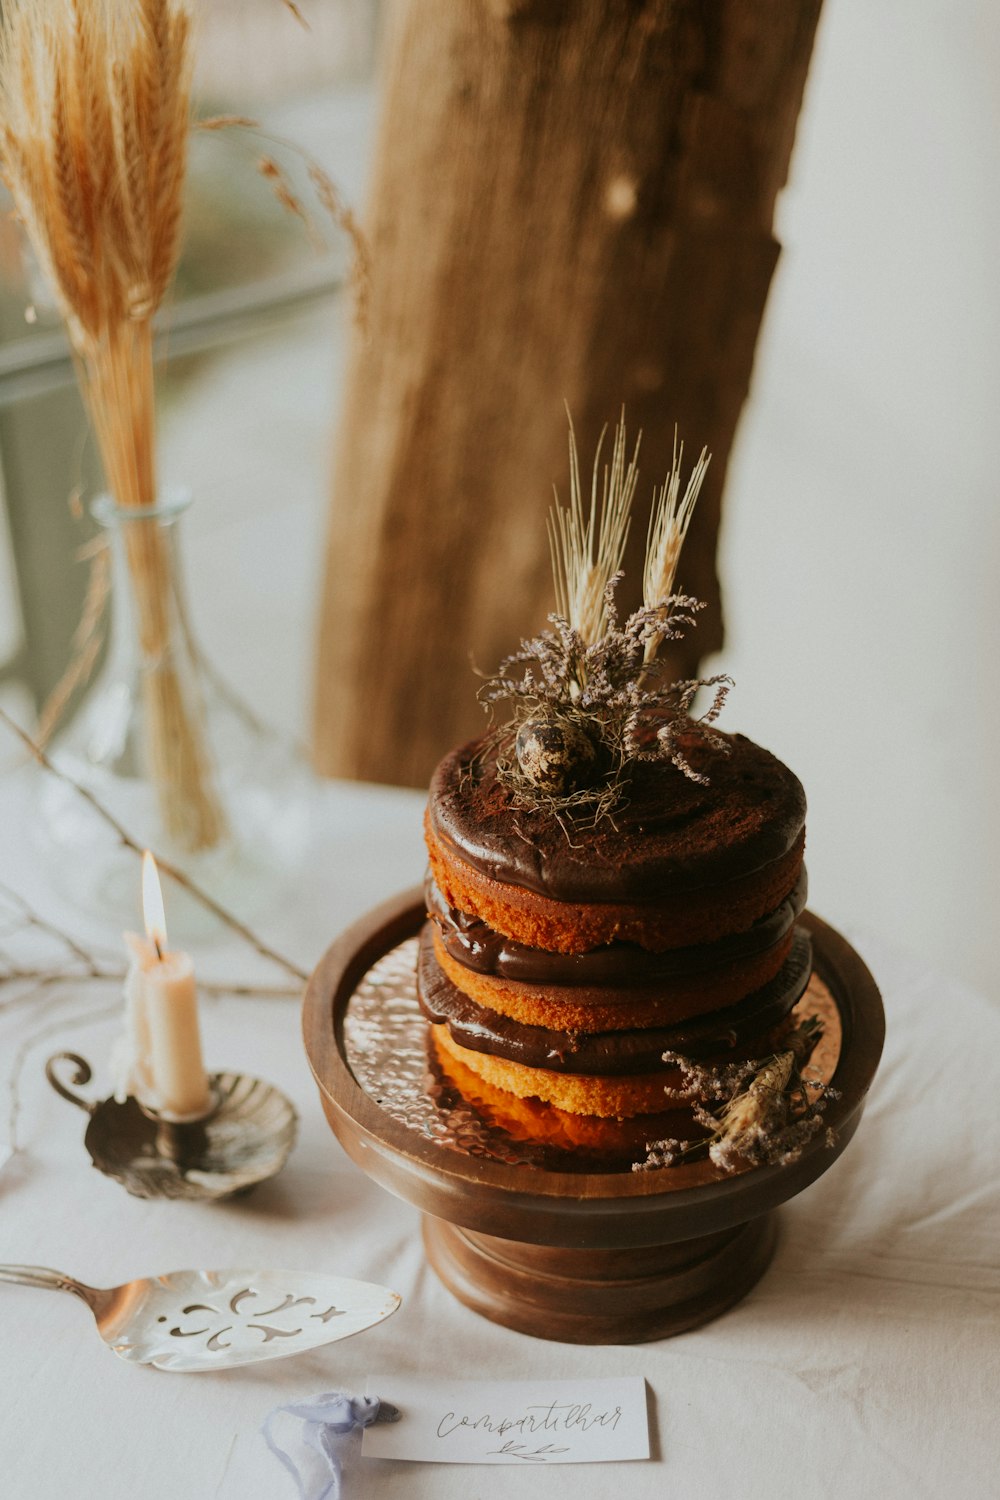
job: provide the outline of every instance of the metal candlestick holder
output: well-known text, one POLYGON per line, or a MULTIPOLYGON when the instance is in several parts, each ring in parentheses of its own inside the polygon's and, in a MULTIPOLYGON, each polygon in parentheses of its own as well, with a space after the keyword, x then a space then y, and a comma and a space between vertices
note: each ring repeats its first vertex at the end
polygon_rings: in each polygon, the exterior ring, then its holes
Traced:
POLYGON ((203 1118, 180 1122, 168 1119, 141 1105, 132 1095, 122 1103, 113 1097, 91 1101, 69 1086, 85 1086, 93 1076, 90 1064, 78 1054, 61 1051, 46 1062, 45 1075, 57 1093, 89 1115, 84 1142, 95 1168, 121 1183, 132 1196, 212 1201, 244 1193, 281 1170, 294 1144, 299 1120, 291 1101, 276 1087, 253 1076, 227 1072, 210 1075, 213 1105, 203 1118), (64 1062, 74 1069, 67 1084, 58 1076, 57 1070, 64 1062))

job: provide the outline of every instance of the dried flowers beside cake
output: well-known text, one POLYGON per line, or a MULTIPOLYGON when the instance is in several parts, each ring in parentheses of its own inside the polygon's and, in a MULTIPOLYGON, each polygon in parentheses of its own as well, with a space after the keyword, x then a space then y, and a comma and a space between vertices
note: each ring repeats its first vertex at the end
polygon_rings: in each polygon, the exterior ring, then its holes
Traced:
POLYGON ((589 501, 584 501, 574 435, 570 430, 571 504, 553 511, 550 529, 557 608, 543 633, 524 642, 480 691, 486 705, 511 704, 511 717, 444 757, 433 776, 425 823, 430 869, 417 984, 438 1065, 467 1101, 517 1136, 566 1147, 647 1144, 646 1167, 663 1167, 706 1150, 722 1169, 790 1158, 820 1127, 825 1089, 809 1083, 807 1066, 821 1027, 798 1006, 811 975, 810 938, 795 922, 805 902, 803 787, 788 767, 746 737, 715 728, 731 679, 668 681, 659 648, 694 625, 700 602, 674 590, 679 554, 709 459, 703 451, 681 496, 682 448, 654 502, 647 540, 642 607, 620 623, 615 596, 638 474, 638 444, 629 459, 623 421, 616 430, 610 464, 602 470, 598 449, 589 501), (695 717, 694 700, 703 688, 713 695, 708 709, 695 717))

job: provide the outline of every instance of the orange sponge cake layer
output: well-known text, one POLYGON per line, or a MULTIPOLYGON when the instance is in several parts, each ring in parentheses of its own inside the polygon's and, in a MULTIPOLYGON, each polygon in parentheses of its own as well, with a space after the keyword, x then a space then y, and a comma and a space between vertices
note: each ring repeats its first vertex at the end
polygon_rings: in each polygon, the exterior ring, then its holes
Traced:
POLYGON ((581 953, 615 941, 629 941, 656 951, 708 942, 734 932, 746 930, 780 904, 794 888, 802 867, 805 834, 800 834, 792 848, 766 868, 717 888, 677 893, 658 903, 566 902, 494 880, 473 867, 442 843, 428 824, 425 839, 435 882, 451 905, 479 917, 493 928, 525 944, 556 952, 581 953))
POLYGON ((520 1064, 463 1048, 453 1041, 445 1025, 432 1027, 435 1046, 439 1051, 452 1056, 485 1082, 519 1098, 536 1098, 572 1113, 614 1118, 626 1118, 663 1110, 665 1101, 665 1087, 681 1088, 682 1076, 678 1069, 638 1077, 610 1078, 557 1073, 520 1064))
POLYGON ((435 1061, 443 1076, 479 1114, 500 1127, 514 1139, 557 1148, 564 1151, 632 1152, 646 1150, 650 1141, 671 1138, 698 1141, 708 1134, 706 1128, 694 1120, 689 1109, 680 1108, 623 1119, 575 1114, 534 1097, 521 1098, 505 1089, 494 1086, 465 1066, 457 1054, 439 1049, 433 1027, 431 1033, 435 1061))
POLYGON ((768 952, 723 969, 716 976, 675 981, 672 986, 661 985, 627 991, 556 988, 514 982, 479 973, 460 964, 446 950, 438 933, 434 935, 434 950, 441 969, 456 986, 479 1003, 525 1024, 594 1032, 646 1026, 660 1026, 723 1009, 767 983, 779 972, 791 949, 791 931, 768 952))
POLYGON ((654 952, 631 943, 617 941, 583 953, 565 954, 529 946, 496 931, 474 915, 450 906, 431 878, 424 882, 427 910, 449 955, 460 964, 478 973, 519 984, 535 984, 543 988, 597 990, 627 995, 635 991, 657 987, 671 993, 693 977, 710 984, 724 971, 737 970, 742 962, 771 952, 790 932, 806 901, 807 884, 804 868, 793 890, 781 905, 744 931, 708 943, 654 952))
POLYGON ((433 777, 425 827, 428 851, 435 882, 450 906, 481 918, 489 927, 535 948, 577 954, 617 941, 627 941, 657 952, 703 943, 746 930, 785 901, 800 878, 804 846, 805 798, 797 778, 774 757, 742 736, 722 737, 728 754, 706 746, 700 749, 697 769, 711 780, 708 787, 685 779, 669 763, 637 766, 626 804, 610 818, 568 837, 563 821, 542 809, 521 810, 497 775, 489 750, 477 741, 445 757, 433 777))

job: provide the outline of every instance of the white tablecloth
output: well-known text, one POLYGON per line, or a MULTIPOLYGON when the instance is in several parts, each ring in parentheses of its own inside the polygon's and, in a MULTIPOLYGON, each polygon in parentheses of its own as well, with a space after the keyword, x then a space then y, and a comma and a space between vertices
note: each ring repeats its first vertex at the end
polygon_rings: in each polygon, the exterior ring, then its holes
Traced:
MULTIPOLYGON (((284 1087, 301 1113, 301 1137, 285 1172, 244 1200, 218 1206, 136 1200, 91 1168, 82 1143, 84 1119, 47 1087, 40 1070, 47 1055, 69 1046, 104 1064, 118 1023, 110 1018, 71 1028, 71 1021, 114 999, 113 987, 54 993, 0 1012, 4 1076, 17 1048, 34 1038, 22 1080, 21 1151, 0 1174, 0 1260, 54 1266, 100 1286, 180 1267, 257 1266, 324 1270, 383 1283, 402 1293, 402 1310, 375 1330, 309 1355, 218 1374, 182 1376, 126 1365, 102 1347, 85 1308, 69 1297, 12 1286, 0 1287, 0 1492, 9 1500, 88 1496, 109 1500, 280 1500, 294 1490, 258 1434, 270 1408, 335 1386, 361 1392, 368 1370, 469 1378, 641 1374, 652 1392, 654 1460, 622 1466, 518 1471, 365 1461, 348 1476, 348 1496, 491 1500, 516 1494, 612 1496, 625 1484, 634 1497, 880 1496, 985 1496, 997 1494, 997 1378, 1000 1361, 1000 1208, 996 1070, 1000 1059, 1000 1011, 948 977, 930 975, 869 936, 849 932, 882 986, 888 1019, 888 1045, 858 1136, 831 1171, 783 1211, 780 1248, 765 1278, 740 1306, 701 1330, 656 1344, 588 1349, 534 1340, 483 1321, 453 1300, 424 1263, 417 1212, 370 1182, 347 1158, 326 1126, 300 1045, 298 1008, 294 1000, 210 1000, 202 1006, 208 1063, 256 1072, 284 1087)), ((419 795, 332 785, 321 792, 309 873, 286 910, 257 925, 307 966, 348 921, 422 875, 419 795)), ((0 879, 64 921, 74 920, 47 890, 30 852, 22 781, 0 782, 0 879)), ((260 978, 264 968, 229 940, 196 955, 201 974, 260 978)))

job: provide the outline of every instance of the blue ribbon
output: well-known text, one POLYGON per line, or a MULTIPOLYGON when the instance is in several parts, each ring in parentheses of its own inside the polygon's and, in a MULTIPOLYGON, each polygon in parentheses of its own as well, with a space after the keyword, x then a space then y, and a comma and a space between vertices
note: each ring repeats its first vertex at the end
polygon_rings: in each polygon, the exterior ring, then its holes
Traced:
POLYGON ((353 1397, 344 1392, 336 1391, 318 1395, 309 1400, 275 1408, 266 1418, 261 1430, 267 1446, 295 1481, 301 1500, 341 1500, 342 1457, 345 1450, 343 1440, 351 1433, 369 1426, 381 1416, 382 1421, 398 1420, 399 1411, 375 1397, 353 1397), (300 1419, 303 1425, 297 1442, 288 1447, 281 1446, 273 1435, 273 1427, 282 1414, 300 1419))

